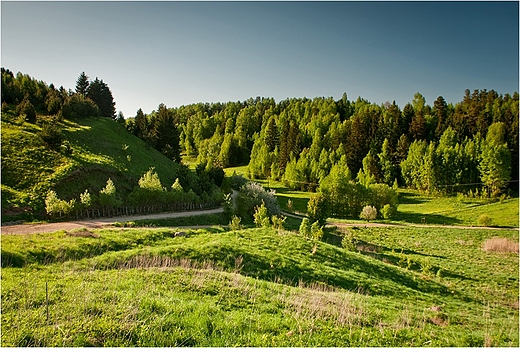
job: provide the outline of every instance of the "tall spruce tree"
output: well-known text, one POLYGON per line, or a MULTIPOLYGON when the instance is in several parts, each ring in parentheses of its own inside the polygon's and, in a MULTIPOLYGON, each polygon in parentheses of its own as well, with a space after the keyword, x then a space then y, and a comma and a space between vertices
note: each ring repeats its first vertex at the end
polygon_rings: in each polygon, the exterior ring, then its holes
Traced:
POLYGON ((176 162, 180 162, 180 139, 179 132, 175 123, 174 117, 170 111, 165 105, 161 103, 158 108, 153 130, 153 139, 154 147, 170 159, 176 162))
POLYGON ((76 82, 76 87, 75 89, 76 93, 86 96, 89 85, 89 77, 84 73, 86 72, 82 72, 78 78, 76 82))

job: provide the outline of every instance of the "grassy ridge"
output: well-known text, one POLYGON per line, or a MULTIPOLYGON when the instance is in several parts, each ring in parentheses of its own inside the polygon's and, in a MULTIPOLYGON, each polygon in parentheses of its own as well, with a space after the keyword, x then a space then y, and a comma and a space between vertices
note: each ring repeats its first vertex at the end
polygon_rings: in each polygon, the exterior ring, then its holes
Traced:
POLYGON ((73 122, 66 120, 60 124, 64 140, 68 142, 72 151, 71 153, 52 151, 39 136, 40 126, 12 120, 7 116, 2 117, 2 205, 4 209, 11 206, 20 207, 29 207, 40 211, 43 207, 43 200, 48 190, 53 189, 64 199, 77 198, 87 188, 96 193, 105 186, 107 179, 111 178, 121 193, 127 192, 135 186, 138 178, 151 167, 155 167, 164 185, 171 185, 177 176, 178 166, 136 137, 130 134, 114 121, 103 118, 88 118, 73 122))
POLYGON ((212 346, 249 345, 290 346, 313 345, 474 346, 488 344, 518 346, 518 258, 516 254, 484 252, 481 247, 484 240, 497 235, 519 241, 516 231, 466 230, 403 227, 386 229, 362 228, 351 230, 358 242, 359 252, 349 252, 337 245, 342 231, 329 230, 324 242, 312 243, 291 232, 260 228, 231 231, 217 228, 188 231, 187 238, 174 237, 175 229, 163 228, 151 230, 144 228, 117 230, 62 232, 44 235, 20 236, 2 236, 2 262, 6 256, 18 261, 17 267, 2 267, 2 345, 199 345, 212 346), (50 298, 47 307, 44 282, 48 282, 50 298))

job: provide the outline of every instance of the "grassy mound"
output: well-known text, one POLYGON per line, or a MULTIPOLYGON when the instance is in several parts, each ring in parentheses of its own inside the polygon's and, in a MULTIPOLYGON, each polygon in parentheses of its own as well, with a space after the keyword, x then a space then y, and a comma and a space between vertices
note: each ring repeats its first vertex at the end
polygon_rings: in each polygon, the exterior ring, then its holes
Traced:
POLYGON ((180 345, 225 346, 238 345, 261 346, 370 346, 447 346, 518 345, 518 259, 516 254, 488 253, 482 249, 483 242, 496 235, 517 241, 514 231, 401 228, 362 228, 351 230, 357 242, 358 252, 347 251, 333 242, 344 232, 329 230, 324 242, 313 243, 292 232, 263 228, 229 231, 216 227, 211 229, 189 230, 186 237, 175 237, 176 229, 122 229, 63 231, 42 235, 2 236, 2 345, 142 345, 151 346, 180 345))
POLYGON ((137 180, 151 167, 155 167, 164 185, 171 185, 177 176, 179 166, 171 161, 136 137, 130 134, 120 125, 112 120, 103 118, 88 118, 72 122, 66 120, 60 123, 64 141, 68 144, 69 150, 53 150, 45 143, 40 135, 42 130, 40 126, 19 121, 15 118, 5 114, 2 118, 1 138, 2 142, 2 220, 8 219, 10 214, 14 214, 24 210, 43 211, 45 194, 51 189, 55 190, 62 199, 77 198, 86 189, 96 193, 105 186, 107 180, 111 177, 120 193, 127 193, 137 184, 137 180))

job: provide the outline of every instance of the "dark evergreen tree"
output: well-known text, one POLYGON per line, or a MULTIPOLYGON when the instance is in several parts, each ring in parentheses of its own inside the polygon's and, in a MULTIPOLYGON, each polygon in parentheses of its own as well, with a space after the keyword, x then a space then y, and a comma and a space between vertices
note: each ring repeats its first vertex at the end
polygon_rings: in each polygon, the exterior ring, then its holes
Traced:
POLYGON ((437 125, 435 130, 435 134, 436 138, 440 138, 442 134, 443 134, 446 128, 447 110, 447 106, 446 102, 442 96, 439 96, 434 102, 434 114, 437 119, 437 125))
POLYGON ((22 101, 17 107, 18 113, 19 115, 24 117, 26 121, 32 123, 36 123, 36 112, 35 108, 29 99, 28 95, 26 95, 22 101))
POLYGON ((82 72, 78 78, 76 82, 76 87, 75 89, 76 93, 86 96, 88 88, 89 88, 89 77, 84 73, 86 72, 82 72))
POLYGON ((278 129, 276 125, 276 122, 273 116, 268 120, 265 137, 265 140, 268 147, 269 151, 274 151, 275 148, 278 144, 278 129))
POLYGON ((165 105, 161 103, 158 108, 154 124, 152 142, 153 140, 154 148, 156 149, 172 160, 179 163, 180 161, 180 140, 179 133, 172 114, 165 105))
POLYGON ((86 93, 87 97, 94 101, 99 108, 101 117, 107 117, 114 118, 114 120, 116 116, 115 109, 115 103, 111 92, 108 86, 101 80, 96 77, 96 79, 90 83, 86 93))
POLYGON ((138 108, 135 118, 135 122, 134 135, 144 140, 147 136, 148 130, 148 124, 146 116, 143 112, 141 108, 139 110, 138 108))

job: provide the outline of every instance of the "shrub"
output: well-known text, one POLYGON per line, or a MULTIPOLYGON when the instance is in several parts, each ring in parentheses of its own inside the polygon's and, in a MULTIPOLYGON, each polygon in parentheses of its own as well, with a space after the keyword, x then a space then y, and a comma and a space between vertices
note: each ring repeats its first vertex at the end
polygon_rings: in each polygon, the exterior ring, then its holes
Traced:
POLYGON ((257 227, 269 227, 270 225, 270 221, 267 209, 264 202, 259 206, 255 207, 255 212, 253 216, 254 218, 254 222, 257 227))
POLYGON ((17 111, 19 115, 24 117, 27 122, 34 123, 36 122, 36 111, 33 105, 26 96, 22 101, 17 107, 17 111))
POLYGON ((241 175, 236 174, 236 172, 233 172, 233 173, 229 180, 231 188, 236 190, 240 190, 241 187, 245 185, 248 181, 246 178, 241 175))
POLYGON ((292 200, 290 199, 288 199, 287 204, 287 210, 292 213, 293 211, 294 213, 294 205, 292 200))
POLYGON ((311 239, 315 241, 320 241, 323 237, 324 233, 323 228, 318 221, 315 221, 311 226, 311 239))
POLYGON ((105 187, 100 191, 99 196, 99 202, 102 207, 110 208, 114 208, 119 206, 121 205, 121 201, 117 198, 116 193, 116 188, 112 180, 109 178, 105 187))
POLYGON ((381 210, 381 213, 384 219, 388 219, 392 218, 395 214, 396 212, 396 208, 389 204, 385 204, 381 210))
POLYGON ((353 234, 351 230, 347 231, 342 239, 341 244, 343 248, 349 251, 355 251, 357 250, 356 246, 356 242, 353 234))
POLYGON ((485 241, 483 246, 483 250, 487 252, 506 252, 519 253, 519 243, 510 239, 501 237, 494 237, 485 241))
POLYGON ((307 218, 303 218, 299 228, 299 233, 306 238, 309 238, 311 235, 311 229, 310 220, 307 218))
POLYGON ((230 229, 233 231, 237 230, 241 230, 243 227, 241 224, 241 218, 235 215, 231 218, 231 220, 229 224, 230 229))
POLYGON ((371 206, 365 206, 361 212, 360 214, 360 218, 367 221, 376 219, 377 215, 377 210, 375 207, 371 206))
POLYGON ((48 144, 50 148, 56 151, 60 149, 63 140, 61 128, 55 124, 51 123, 45 123, 42 125, 42 129, 40 133, 40 136, 44 142, 48 144))
POLYGON ((100 115, 99 107, 91 99, 87 98, 80 94, 75 94, 67 99, 64 104, 62 108, 62 116, 67 119, 83 118, 90 117, 96 117, 100 115))
POLYGON ((479 216, 478 220, 478 224, 481 226, 490 226, 492 222, 492 220, 488 215, 484 214, 483 214, 479 216))
POLYGON ((398 201, 398 197, 396 191, 390 187, 384 184, 371 184, 368 189, 369 200, 368 204, 373 206, 380 211, 384 206, 388 204, 393 207, 397 209, 398 201))
POLYGON ((308 202, 307 207, 307 211, 309 216, 312 221, 317 221, 320 225, 324 225, 329 214, 328 212, 326 199, 324 195, 320 193, 312 196, 308 202))
POLYGON ((85 193, 80 194, 80 202, 82 206, 82 207, 87 208, 91 206, 92 204, 92 198, 87 188, 84 192, 85 193))
POLYGON ((279 230, 283 230, 286 219, 286 217, 285 216, 281 216, 273 215, 271 218, 272 223, 274 228, 279 230))
POLYGON ((129 198, 131 202, 137 205, 153 204, 162 203, 165 197, 165 190, 162 186, 160 179, 154 168, 152 167, 139 179, 138 184, 134 189, 130 195, 129 198))
POLYGON ((259 183, 249 182, 246 185, 242 186, 237 198, 238 215, 248 219, 255 213, 255 207, 259 206, 263 203, 267 209, 268 216, 279 215, 281 210, 274 194, 274 190, 266 191, 259 183))
POLYGON ((71 213, 76 207, 76 199, 72 199, 68 202, 64 200, 59 199, 55 191, 50 190, 47 194, 45 201, 46 211, 49 215, 53 216, 65 214, 65 215, 71 213))
POLYGON ((47 193, 47 195, 45 199, 45 207, 47 214, 53 215, 54 214, 58 213, 60 208, 60 201, 55 191, 51 190, 47 193))

